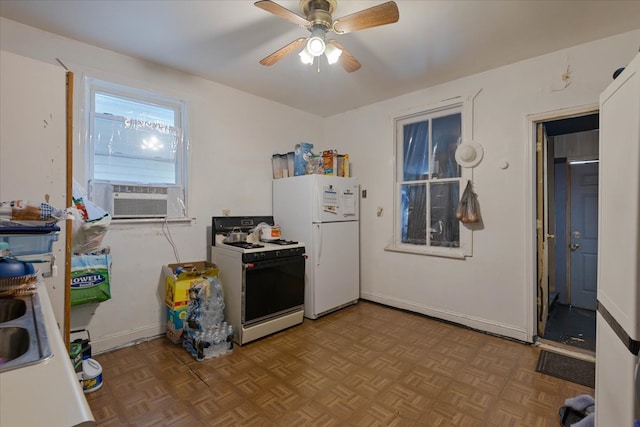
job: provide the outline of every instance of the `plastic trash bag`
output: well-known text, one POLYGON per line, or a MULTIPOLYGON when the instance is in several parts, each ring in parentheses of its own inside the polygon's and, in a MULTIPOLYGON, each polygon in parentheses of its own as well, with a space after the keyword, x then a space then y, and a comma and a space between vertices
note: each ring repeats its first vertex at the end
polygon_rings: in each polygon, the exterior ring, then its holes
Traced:
POLYGON ((91 221, 84 221, 81 212, 75 208, 70 208, 69 211, 74 219, 72 226, 72 252, 75 254, 84 254, 102 249, 102 243, 111 222, 111 217, 108 213, 103 217, 97 220, 91 221))
POLYGON ((473 191, 473 187, 471 181, 468 181, 457 208, 456 213, 456 218, 464 223, 476 223, 480 221, 480 212, 479 205, 476 193, 473 191))
POLYGON ((83 254, 100 250, 102 243, 112 219, 109 213, 86 198, 84 190, 74 179, 73 188, 73 206, 66 210, 73 216, 72 233, 72 252, 76 254, 83 254))

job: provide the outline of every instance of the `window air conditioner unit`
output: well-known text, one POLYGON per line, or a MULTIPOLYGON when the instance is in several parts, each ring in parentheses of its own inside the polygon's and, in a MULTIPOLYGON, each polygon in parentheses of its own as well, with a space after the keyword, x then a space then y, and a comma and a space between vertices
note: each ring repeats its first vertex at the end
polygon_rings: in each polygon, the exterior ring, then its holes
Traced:
POLYGON ((183 209, 184 205, 182 201, 181 187, 173 185, 150 185, 115 183, 104 181, 91 181, 89 193, 93 202, 109 212, 113 218, 177 218, 182 217, 186 214, 183 209))

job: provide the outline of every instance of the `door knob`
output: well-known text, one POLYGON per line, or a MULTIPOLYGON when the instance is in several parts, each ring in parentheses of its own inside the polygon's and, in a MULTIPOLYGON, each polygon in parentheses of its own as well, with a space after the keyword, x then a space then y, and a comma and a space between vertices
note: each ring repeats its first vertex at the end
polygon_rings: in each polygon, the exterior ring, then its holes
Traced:
POLYGON ((576 243, 574 243, 569 245, 569 248, 573 251, 577 250, 580 246, 580 244, 576 243))

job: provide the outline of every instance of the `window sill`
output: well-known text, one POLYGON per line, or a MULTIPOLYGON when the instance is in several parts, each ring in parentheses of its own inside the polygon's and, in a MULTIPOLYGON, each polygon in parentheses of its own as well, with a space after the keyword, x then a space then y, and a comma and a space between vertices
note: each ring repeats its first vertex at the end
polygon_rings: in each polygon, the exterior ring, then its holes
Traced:
POLYGON ((387 251, 405 253, 427 256, 432 256, 464 260, 469 255, 465 255, 463 248, 451 248, 423 247, 414 245, 400 244, 393 244, 393 243, 386 246, 383 250, 387 251))
POLYGON ((154 225, 161 225, 166 223, 170 224, 185 225, 190 225, 196 222, 196 218, 190 218, 187 217, 183 218, 141 218, 119 219, 112 219, 111 226, 115 226, 115 228, 130 228, 127 226, 154 225))

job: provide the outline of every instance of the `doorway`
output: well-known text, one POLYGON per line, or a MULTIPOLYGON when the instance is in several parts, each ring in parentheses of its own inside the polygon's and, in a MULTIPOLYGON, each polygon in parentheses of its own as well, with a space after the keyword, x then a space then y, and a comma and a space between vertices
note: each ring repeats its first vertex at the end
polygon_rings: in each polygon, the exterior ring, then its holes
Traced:
POLYGON ((550 344, 595 352, 595 322, 597 266, 598 164, 598 136, 599 116, 597 111, 574 117, 562 117, 536 123, 537 139, 536 177, 537 189, 537 236, 538 268, 537 293, 538 337, 550 344))

